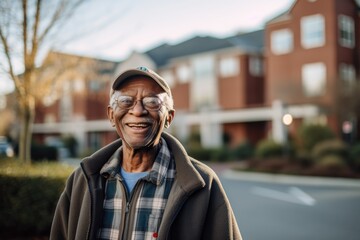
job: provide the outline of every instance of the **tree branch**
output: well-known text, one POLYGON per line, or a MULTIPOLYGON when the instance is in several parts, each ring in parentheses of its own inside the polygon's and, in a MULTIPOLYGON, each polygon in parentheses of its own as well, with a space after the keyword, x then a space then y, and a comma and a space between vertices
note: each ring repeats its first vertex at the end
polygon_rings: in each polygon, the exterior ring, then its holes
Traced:
POLYGON ((38 39, 38 42, 42 42, 47 35, 51 30, 51 29, 55 27, 58 22, 62 19, 69 19, 80 5, 86 1, 87 0, 78 0, 72 5, 68 3, 70 2, 65 0, 61 2, 56 10, 49 23, 38 39), (66 11, 70 11, 67 14, 66 11))
POLYGON ((24 94, 24 90, 22 85, 17 76, 15 75, 12 62, 11 60, 10 51, 7 39, 3 33, 1 26, 0 27, 0 38, 4 48, 4 52, 9 68, 8 73, 14 82, 15 86, 15 90, 16 90, 18 94, 22 95, 24 94))

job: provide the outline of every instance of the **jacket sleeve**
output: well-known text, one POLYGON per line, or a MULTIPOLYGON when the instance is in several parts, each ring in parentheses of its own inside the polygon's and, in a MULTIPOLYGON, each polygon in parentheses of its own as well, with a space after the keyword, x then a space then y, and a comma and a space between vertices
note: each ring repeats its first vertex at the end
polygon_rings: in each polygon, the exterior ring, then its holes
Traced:
POLYGON ((69 193, 71 192, 71 188, 73 180, 74 174, 72 174, 67 181, 65 189, 62 193, 58 201, 53 220, 50 233, 50 240, 63 239, 68 239, 67 235, 68 231, 68 222, 69 214, 70 200, 69 193))
POLYGON ((211 239, 215 240, 219 239, 238 240, 242 240, 239 228, 229 201, 219 179, 216 179, 212 187, 212 194, 211 198, 216 200, 212 202, 209 209, 208 214, 205 225, 206 229, 203 233, 204 239, 211 239))

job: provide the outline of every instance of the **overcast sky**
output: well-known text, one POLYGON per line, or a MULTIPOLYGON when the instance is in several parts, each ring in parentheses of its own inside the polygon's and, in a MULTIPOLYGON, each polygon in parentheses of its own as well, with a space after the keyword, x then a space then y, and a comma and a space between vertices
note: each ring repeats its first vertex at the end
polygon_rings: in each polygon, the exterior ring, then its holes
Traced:
MULTIPOLYGON (((263 28, 266 21, 289 9, 295 0, 90 0, 90 2, 83 6, 61 36, 65 38, 72 35, 75 30, 81 37, 73 39, 65 45, 60 41, 57 50, 68 53, 118 61, 125 59, 133 51, 146 51, 163 43, 174 44, 188 39, 197 35, 208 35, 216 37, 226 37, 237 33, 257 30, 263 28)), ((11 82, 2 79, 0 81, 0 93, 11 91, 13 87, 11 82)))
MULTIPOLYGON (((107 12, 107 18, 102 21, 107 23, 98 30, 93 32, 77 41, 73 41, 61 50, 68 52, 118 60, 122 60, 134 50, 141 51, 145 51, 165 42, 172 44, 185 40, 196 35, 209 35, 217 37, 226 37, 240 31, 251 31, 263 28, 266 21, 287 10, 294 1, 292 0, 141 0, 137 1, 131 0, 93 0, 91 4, 84 6, 84 12, 107 12)), ((83 16, 80 21, 85 21, 83 16)))

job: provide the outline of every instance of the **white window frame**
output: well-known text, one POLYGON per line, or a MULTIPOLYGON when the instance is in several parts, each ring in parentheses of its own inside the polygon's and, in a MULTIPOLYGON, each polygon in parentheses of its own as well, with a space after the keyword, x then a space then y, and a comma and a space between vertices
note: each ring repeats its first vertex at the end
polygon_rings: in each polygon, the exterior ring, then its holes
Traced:
POLYGON ((72 88, 70 81, 65 81, 63 85, 63 96, 60 100, 60 109, 59 107, 60 120, 61 122, 65 122, 70 121, 72 116, 73 110, 72 96, 71 91, 72 91, 71 86, 72 88))
POLYGON ((74 92, 79 93, 83 92, 85 89, 85 84, 84 80, 80 79, 77 79, 73 80, 73 88, 74 92))
POLYGON ((345 63, 340 63, 339 66, 339 74, 340 78, 344 85, 346 91, 350 91, 354 86, 356 82, 356 73, 355 68, 353 65, 345 63))
POLYGON ((301 20, 301 45, 306 49, 310 48, 321 47, 325 45, 325 19, 323 15, 319 14, 314 14, 316 15, 311 15, 302 17, 301 20))
POLYGON ((325 94, 326 90, 326 65, 322 62, 318 62, 314 63, 304 64, 302 67, 302 81, 303 91, 305 96, 312 97, 321 96, 325 94))
POLYGON ((240 70, 240 59, 237 57, 231 56, 227 56, 229 57, 222 57, 219 62, 219 72, 221 77, 229 77, 236 76, 239 74, 240 70))
POLYGON ((271 40, 271 50, 274 54, 278 55, 290 53, 293 49, 294 45, 293 41, 293 33, 290 29, 286 28, 287 29, 283 29, 272 31, 270 36, 271 40))
POLYGON ((214 55, 210 54, 205 54, 191 59, 191 64, 193 71, 193 78, 191 82, 190 91, 191 105, 191 109, 199 111, 205 109, 213 108, 217 106, 218 100, 218 91, 216 71, 216 60, 214 55))
POLYGON ((171 70, 163 70, 165 71, 161 71, 160 75, 163 77, 170 87, 170 88, 174 86, 175 84, 175 79, 174 75, 171 70))
POLYGON ((176 68, 176 74, 177 78, 179 81, 179 83, 188 83, 190 81, 191 75, 191 70, 189 66, 184 64, 182 64, 176 68))
POLYGON ((353 48, 354 48, 355 44, 355 34, 354 19, 349 16, 343 15, 339 15, 338 17, 339 37, 339 44, 344 47, 353 48))

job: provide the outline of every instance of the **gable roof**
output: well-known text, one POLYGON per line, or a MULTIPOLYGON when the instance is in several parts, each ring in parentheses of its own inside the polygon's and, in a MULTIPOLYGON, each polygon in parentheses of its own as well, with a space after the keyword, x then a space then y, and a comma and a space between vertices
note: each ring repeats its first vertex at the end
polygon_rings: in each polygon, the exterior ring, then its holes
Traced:
POLYGON ((242 50, 246 52, 255 52, 253 51, 259 52, 263 51, 264 45, 264 30, 259 30, 251 32, 238 34, 234 36, 227 38, 227 40, 233 44, 233 45, 238 47, 242 50))
POLYGON ((174 45, 170 45, 165 43, 155 48, 149 50, 145 53, 155 62, 157 66, 162 66, 167 64, 170 59, 192 55, 201 53, 223 49, 227 48, 236 47, 241 49, 246 52, 255 50, 258 51, 262 49, 264 45, 264 41, 263 30, 259 30, 254 32, 238 34, 230 37, 224 38, 218 38, 210 36, 196 36, 192 38, 182 42, 174 45))
POLYGON ((197 36, 175 45, 163 44, 146 52, 145 53, 151 57, 156 63, 159 66, 165 65, 170 59, 190 55, 221 49, 225 48, 232 47, 232 44, 225 40, 209 36, 197 36))

